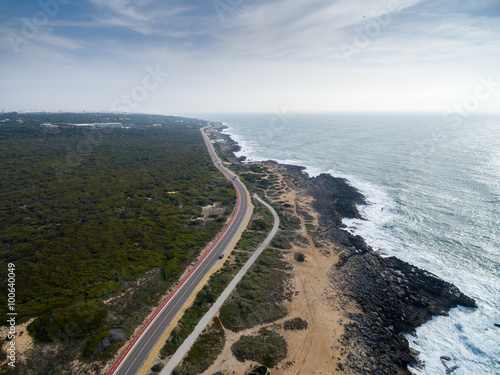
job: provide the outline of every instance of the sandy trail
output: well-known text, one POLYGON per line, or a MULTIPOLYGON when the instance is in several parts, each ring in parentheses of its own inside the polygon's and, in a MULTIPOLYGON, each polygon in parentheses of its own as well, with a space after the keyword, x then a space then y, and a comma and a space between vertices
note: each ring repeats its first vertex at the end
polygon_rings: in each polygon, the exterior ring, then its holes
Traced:
POLYGON ((211 375, 219 371, 224 374, 245 374, 257 363, 249 361, 243 363, 236 360, 231 352, 231 346, 243 335, 255 334, 263 327, 275 327, 275 331, 286 339, 288 346, 288 357, 270 372, 274 375, 324 374, 330 374, 336 370, 341 347, 340 338, 344 331, 343 325, 347 320, 344 314, 337 306, 335 299, 336 291, 331 287, 330 270, 338 260, 336 249, 332 243, 323 242, 317 247, 306 227, 306 221, 300 213, 308 213, 308 223, 318 228, 318 215, 312 208, 312 199, 304 194, 287 179, 280 166, 268 165, 272 173, 279 177, 278 182, 281 187, 280 195, 266 196, 271 203, 281 201, 290 205, 294 213, 301 221, 300 235, 308 239, 309 245, 294 245, 291 250, 283 252, 285 261, 293 265, 293 270, 289 271, 293 277, 292 285, 295 291, 292 301, 283 303, 289 312, 288 316, 272 324, 267 324, 236 333, 226 330, 226 346, 215 362, 203 375, 211 375), (307 330, 289 331, 284 330, 283 323, 288 320, 298 317, 308 322, 307 330), (302 264, 293 258, 296 252, 304 253, 306 260, 302 264))

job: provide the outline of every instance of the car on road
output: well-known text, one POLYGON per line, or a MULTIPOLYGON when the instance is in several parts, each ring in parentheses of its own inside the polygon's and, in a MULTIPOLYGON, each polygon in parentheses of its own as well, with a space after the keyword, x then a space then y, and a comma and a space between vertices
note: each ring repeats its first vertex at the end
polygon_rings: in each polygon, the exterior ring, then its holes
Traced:
POLYGON ((219 257, 219 259, 223 259, 224 255, 225 254, 220 254, 219 257))

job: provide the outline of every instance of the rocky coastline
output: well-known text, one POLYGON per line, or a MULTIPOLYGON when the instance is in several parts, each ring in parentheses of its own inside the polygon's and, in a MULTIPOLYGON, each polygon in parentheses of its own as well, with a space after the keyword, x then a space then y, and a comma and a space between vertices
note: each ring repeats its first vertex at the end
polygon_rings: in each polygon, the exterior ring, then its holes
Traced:
MULTIPOLYGON (((362 237, 353 235, 345 230, 345 225, 341 222, 345 218, 362 218, 357 207, 366 203, 364 196, 344 179, 325 174, 312 178, 305 173, 303 167, 286 165, 287 170, 293 177, 295 184, 313 198, 313 208, 319 215, 322 236, 332 242, 339 250, 339 261, 331 268, 331 281, 333 289, 337 290, 337 302, 345 309, 347 319, 341 345, 346 346, 344 360, 336 370, 359 374, 410 374, 408 366, 423 366, 418 360, 418 353, 411 350, 404 334, 413 331, 436 315, 447 315, 450 309, 459 306, 476 307, 475 301, 465 295, 455 286, 428 272, 394 257, 383 257, 368 246, 362 237), (356 305, 356 313, 347 312, 352 305, 356 305)), ((245 159, 233 156, 241 148, 227 134, 221 133, 226 143, 226 157, 230 163, 239 163, 245 159)), ((453 372, 455 368, 444 367, 447 373, 453 372)), ((226 127, 219 123, 216 128, 221 131, 226 127)))
POLYGON ((307 190, 315 199, 314 207, 320 215, 326 237, 341 247, 340 259, 332 273, 332 282, 339 288, 344 300, 355 301, 362 310, 361 314, 347 314, 352 321, 346 325, 346 331, 343 337, 344 342, 358 350, 349 354, 347 365, 358 373, 381 374, 409 374, 407 366, 422 366, 418 362, 417 353, 413 352, 403 334, 413 331, 436 315, 447 315, 450 309, 459 306, 476 307, 475 301, 465 295, 455 286, 428 272, 394 257, 384 258, 370 248, 361 236, 354 236, 345 230, 340 218, 362 218, 355 206, 364 203, 364 197, 344 179, 324 174, 306 180, 307 190))

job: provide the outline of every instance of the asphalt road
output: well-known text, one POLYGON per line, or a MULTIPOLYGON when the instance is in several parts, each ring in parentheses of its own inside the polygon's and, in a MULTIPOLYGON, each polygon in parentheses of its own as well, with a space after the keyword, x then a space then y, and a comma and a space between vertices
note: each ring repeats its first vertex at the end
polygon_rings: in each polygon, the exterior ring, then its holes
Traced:
POLYGON ((270 210, 273 216, 274 220, 273 228, 265 239, 255 251, 221 294, 209 310, 202 318, 191 334, 186 339, 176 352, 173 355, 162 370, 159 375, 170 375, 173 371, 181 362, 184 357, 188 352, 197 339, 216 314, 244 276, 256 261, 260 255, 268 246, 278 231, 280 222, 278 215, 272 207, 255 194, 254 197, 270 210))
POLYGON ((238 180, 234 174, 222 166, 205 132, 201 131, 210 154, 216 166, 233 184, 237 193, 237 200, 236 209, 230 221, 223 232, 209 250, 162 303, 151 317, 140 329, 108 372, 107 375, 136 375, 140 370, 152 351, 171 323, 210 270, 220 262, 219 256, 226 253, 243 229, 250 213, 250 206, 249 197, 243 184, 238 180))

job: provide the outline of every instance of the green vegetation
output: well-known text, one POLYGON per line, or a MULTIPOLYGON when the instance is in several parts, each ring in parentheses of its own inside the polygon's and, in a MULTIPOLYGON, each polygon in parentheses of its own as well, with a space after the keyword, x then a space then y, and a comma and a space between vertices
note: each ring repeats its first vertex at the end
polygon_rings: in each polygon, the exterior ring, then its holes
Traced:
POLYGON ((294 255, 294 259, 299 262, 304 262, 305 260, 305 256, 304 254, 300 252, 296 252, 294 255))
POLYGON ((191 307, 188 308, 160 351, 162 357, 164 358, 173 354, 195 328, 201 318, 209 309, 215 301, 231 281, 248 257, 251 251, 255 250, 258 245, 264 240, 272 226, 272 216, 266 208, 256 201, 254 201, 255 208, 253 217, 249 224, 249 228, 245 230, 240 240, 236 246, 235 254, 236 264, 230 264, 228 261, 219 271, 212 275, 208 282, 197 295, 191 307), (249 229, 254 227, 263 228, 265 230, 257 230, 249 229))
POLYGON ((285 330, 294 330, 292 331, 299 330, 304 330, 308 328, 308 322, 304 320, 298 317, 285 321, 283 326, 285 330))
POLYGON ((280 229, 284 230, 285 231, 292 230, 290 231, 296 230, 301 228, 301 224, 300 220, 297 216, 283 212, 281 212, 280 219, 280 229))
POLYGON ((179 373, 183 375, 200 374, 207 370, 216 359, 219 354, 223 350, 225 343, 225 336, 224 331, 219 319, 216 317, 211 327, 208 328, 205 333, 202 334, 191 348, 183 363, 179 373))
POLYGON ((164 366, 162 364, 158 363, 151 367, 151 371, 158 373, 162 370, 164 366))
POLYGON ((290 241, 290 237, 285 233, 281 230, 274 238, 271 243, 271 247, 272 246, 276 248, 284 250, 291 249, 292 245, 290 241))
MULTIPOLYGON (((0 242, 2 246, 0 262, 5 265, 10 262, 16 264, 16 306, 20 322, 37 317, 28 330, 38 341, 64 343, 69 340, 75 349, 75 340, 87 346, 86 353, 92 353, 92 347, 111 328, 122 328, 129 335, 136 324, 177 279, 187 265, 223 225, 235 201, 235 190, 212 164, 199 129, 201 121, 162 116, 99 114, 14 114, 0 114, 0 119, 9 118, 0 128, 0 242), (120 122, 131 128, 96 129, 67 126, 66 123, 91 123, 96 122, 120 122), (142 291, 123 303, 113 302, 106 308, 102 301, 126 292, 131 286, 142 291), (223 214, 201 220, 201 206, 218 203, 226 209, 223 214), (141 285, 134 287, 133 281, 150 270, 160 270, 147 279, 148 291, 141 285), (50 128, 39 126, 43 121, 60 125, 50 128), (114 310, 128 313, 118 320, 114 310)), ((6 266, 0 269, 1 290, 6 290, 6 266)), ((4 318, 7 294, 0 294, 0 303, 4 318)))
POLYGON ((212 293, 209 287, 205 286, 198 294, 190 308, 188 308, 180 320, 177 326, 174 328, 167 341, 160 351, 162 358, 164 358, 173 354, 190 334, 194 329, 203 315, 207 312, 217 297, 212 293))
MULTIPOLYGON (((243 182, 251 187, 251 189, 256 191, 261 192, 271 187, 273 183, 263 176, 265 175, 261 173, 240 173, 240 177, 243 182)), ((258 166, 253 165, 249 168, 254 169, 256 167, 260 168, 260 172, 263 169, 258 166)))
POLYGON ((28 328, 30 333, 37 339, 41 341, 63 341, 81 338, 91 331, 99 329, 105 321, 107 314, 107 310, 104 304, 97 302, 88 302, 74 305, 66 308, 59 308, 44 314, 34 321, 28 328))
POLYGON ((115 352, 126 340, 126 336, 122 330, 110 330, 106 329, 92 339, 87 341, 87 343, 84 348, 82 357, 88 359, 102 359, 104 360, 112 358, 112 357, 115 352))
POLYGON ((287 356, 287 345, 283 337, 272 331, 262 328, 257 336, 248 336, 244 335, 236 342, 232 345, 231 349, 233 354, 239 361, 252 360, 271 368, 275 366, 287 356))
POLYGON ((225 327, 233 331, 237 332, 260 324, 273 322, 287 315, 287 309, 280 304, 289 297, 286 289, 286 285, 289 275, 281 270, 287 269, 288 265, 284 262, 280 260, 282 254, 278 250, 268 249, 261 254, 256 263, 243 278, 229 299, 222 307, 220 311, 220 317, 222 322, 225 327))

